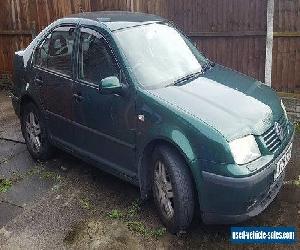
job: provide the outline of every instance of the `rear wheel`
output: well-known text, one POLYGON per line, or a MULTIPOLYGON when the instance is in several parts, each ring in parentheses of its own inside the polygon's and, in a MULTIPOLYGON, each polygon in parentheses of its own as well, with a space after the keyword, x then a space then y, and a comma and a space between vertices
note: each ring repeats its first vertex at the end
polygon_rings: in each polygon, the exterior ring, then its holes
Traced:
POLYGON ((193 217, 194 209, 194 195, 192 181, 188 168, 180 155, 172 148, 165 145, 160 145, 155 150, 153 154, 153 193, 154 201, 158 211, 161 220, 168 230, 172 233, 179 233, 187 229, 190 225, 193 217))
POLYGON ((32 103, 27 103, 23 108, 21 118, 21 127, 22 131, 28 150, 33 158, 40 160, 46 160, 51 157, 53 152, 53 148, 48 139, 48 135, 42 115, 39 109, 32 103))

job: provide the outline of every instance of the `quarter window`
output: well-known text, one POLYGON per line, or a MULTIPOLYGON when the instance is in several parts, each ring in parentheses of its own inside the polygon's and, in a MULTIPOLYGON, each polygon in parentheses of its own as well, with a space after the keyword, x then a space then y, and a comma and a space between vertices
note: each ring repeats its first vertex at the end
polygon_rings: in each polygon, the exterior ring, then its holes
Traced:
POLYGON ((105 40, 99 33, 90 29, 83 28, 80 35, 79 58, 79 79, 89 82, 98 84, 103 79, 110 76, 115 76, 119 77, 117 67, 114 58, 113 58, 105 40))

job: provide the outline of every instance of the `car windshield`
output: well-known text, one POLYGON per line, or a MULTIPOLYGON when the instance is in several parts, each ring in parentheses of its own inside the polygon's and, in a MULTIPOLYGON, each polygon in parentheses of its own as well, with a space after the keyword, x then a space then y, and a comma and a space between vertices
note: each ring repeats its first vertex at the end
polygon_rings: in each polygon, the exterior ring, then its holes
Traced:
POLYGON ((174 84, 179 80, 188 76, 202 71, 202 66, 206 64, 207 60, 188 39, 174 28, 166 24, 160 23, 154 23, 116 31, 115 34, 119 43, 134 74, 140 84, 146 88, 156 88, 165 87, 174 84))

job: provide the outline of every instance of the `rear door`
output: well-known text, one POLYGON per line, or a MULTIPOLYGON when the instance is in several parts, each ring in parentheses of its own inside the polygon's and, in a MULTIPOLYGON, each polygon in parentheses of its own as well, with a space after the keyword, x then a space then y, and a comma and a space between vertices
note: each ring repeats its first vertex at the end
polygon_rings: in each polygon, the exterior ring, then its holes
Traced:
POLYGON ((76 27, 67 25, 55 28, 41 43, 36 50, 34 61, 34 80, 36 84, 40 85, 41 95, 42 102, 45 110, 48 127, 50 133, 54 138, 61 142, 72 144, 73 131, 71 122, 73 118, 73 80, 74 82, 73 72, 74 44, 76 27))
POLYGON ((135 114, 135 110, 134 89, 128 86, 128 94, 124 96, 113 94, 102 95, 98 89, 100 81, 106 77, 117 76, 122 83, 127 84, 125 79, 111 50, 109 45, 102 35, 96 31, 88 28, 82 28, 80 33, 78 57, 78 76, 74 86, 74 95, 78 97, 74 101, 75 136, 76 146, 83 152, 92 158, 105 163, 128 176, 132 177, 136 174, 135 163, 135 127, 136 123, 135 114))

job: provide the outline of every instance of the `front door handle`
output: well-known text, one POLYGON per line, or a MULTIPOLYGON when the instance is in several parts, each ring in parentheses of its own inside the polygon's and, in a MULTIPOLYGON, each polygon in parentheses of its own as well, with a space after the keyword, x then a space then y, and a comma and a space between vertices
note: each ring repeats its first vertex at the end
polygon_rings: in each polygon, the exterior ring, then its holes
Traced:
POLYGON ((80 94, 73 94, 73 98, 78 102, 80 102, 85 98, 80 94))

